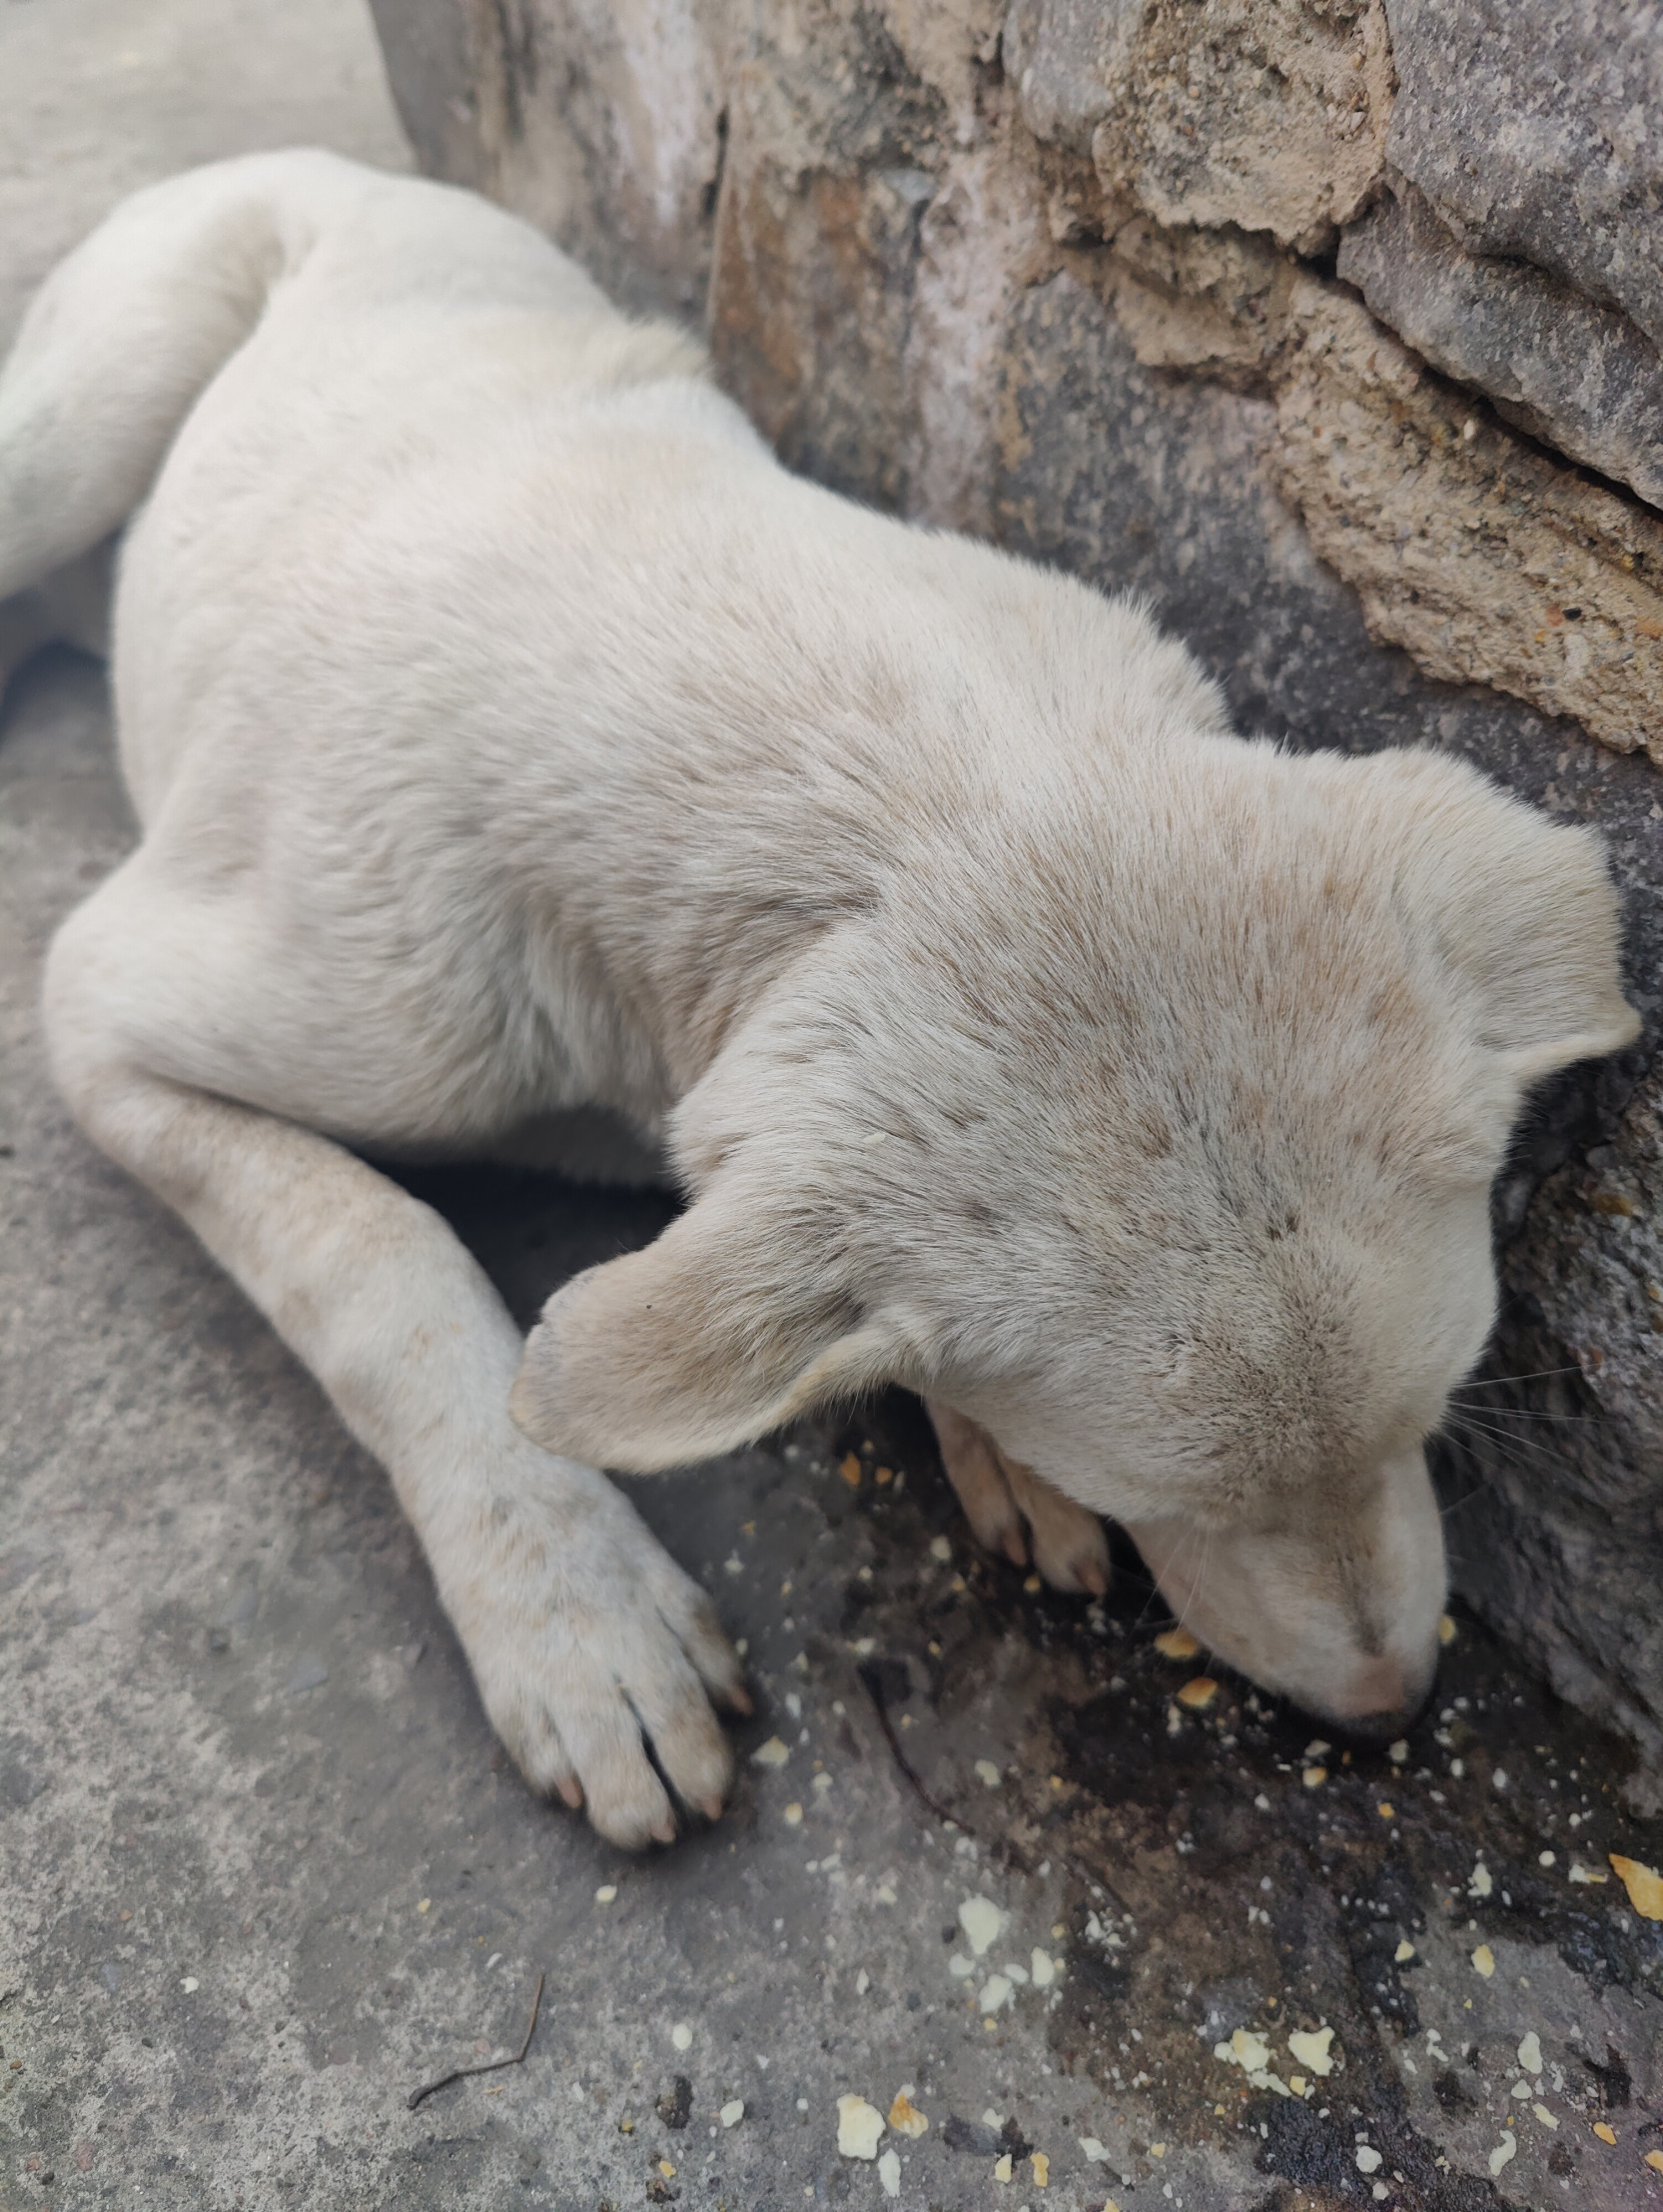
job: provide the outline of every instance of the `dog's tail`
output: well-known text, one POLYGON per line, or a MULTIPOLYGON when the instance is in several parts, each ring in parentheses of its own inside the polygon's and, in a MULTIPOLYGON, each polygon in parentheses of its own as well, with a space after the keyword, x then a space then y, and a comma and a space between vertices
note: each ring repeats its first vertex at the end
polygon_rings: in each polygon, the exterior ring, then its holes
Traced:
POLYGON ((195 399, 253 331, 273 284, 309 245, 330 208, 367 181, 367 173, 332 155, 297 152, 250 157, 198 170, 135 194, 53 272, 34 301, 0 377, 0 602, 35 586, 107 540, 142 502, 195 399))

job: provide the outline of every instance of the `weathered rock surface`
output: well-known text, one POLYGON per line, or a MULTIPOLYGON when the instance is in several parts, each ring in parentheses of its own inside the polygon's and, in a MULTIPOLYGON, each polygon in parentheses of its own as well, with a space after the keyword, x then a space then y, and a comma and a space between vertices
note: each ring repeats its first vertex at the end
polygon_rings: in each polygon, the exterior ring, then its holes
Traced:
POLYGON ((1485 392, 1508 421, 1576 460, 1631 487, 1652 506, 1663 506, 1663 355, 1636 323, 1523 261, 1465 252, 1412 185, 1399 178, 1368 214, 1347 229, 1339 250, 1336 273, 1361 291, 1370 310, 1444 375, 1485 392))
POLYGON ((1574 290, 1620 310, 1663 347, 1663 29, 1654 5, 1610 0, 1386 0, 1399 89, 1385 145, 1389 162, 1426 195, 1444 222, 1471 252, 1516 258, 1558 277, 1574 290))
POLYGON ((1392 70, 1381 0, 1143 0, 1108 8, 1089 0, 1016 0, 1004 32, 1004 62, 1019 94, 1023 121, 1036 138, 1090 158, 1109 200, 1138 206, 1164 223, 1262 230, 1302 252, 1319 252, 1366 200, 1376 181, 1391 104, 1392 70))
POLYGON ((1413 740, 1452 746, 1552 813, 1601 827, 1629 904, 1629 987, 1648 1022, 1642 1043, 1615 1063, 1573 1071, 1540 1101, 1495 1196, 1505 1305, 1489 1372, 1451 1433, 1449 1528, 1461 1586, 1568 1697, 1624 1727, 1643 1752, 1642 1796, 1663 1769, 1663 1277, 1657 1239, 1663 1087, 1655 1059, 1663 986, 1663 516, 1618 477, 1650 485, 1638 343, 1653 343, 1646 255, 1659 236, 1644 130, 1623 105, 1645 81, 1644 10, 1450 5, 1434 14, 1370 0, 1144 0, 1130 4, 784 0, 759 16, 711 1, 669 14, 662 43, 547 1, 431 0, 382 17, 420 147, 537 215, 629 298, 674 306, 702 293, 717 371, 793 466, 908 514, 985 533, 1114 587, 1143 588, 1224 682, 1242 720, 1296 742, 1358 749, 1413 740), (1529 186, 1549 133, 1583 234, 1529 186), (421 136, 421 115, 472 112, 464 156, 421 136), (1575 382, 1574 329, 1603 330, 1606 352, 1575 382), (631 115, 654 141, 626 189, 631 115), (1566 303, 1563 333, 1545 328, 1542 286, 1566 303), (485 54, 454 81, 431 56, 485 54), (1425 225, 1406 235, 1410 185, 1426 199, 1425 225))

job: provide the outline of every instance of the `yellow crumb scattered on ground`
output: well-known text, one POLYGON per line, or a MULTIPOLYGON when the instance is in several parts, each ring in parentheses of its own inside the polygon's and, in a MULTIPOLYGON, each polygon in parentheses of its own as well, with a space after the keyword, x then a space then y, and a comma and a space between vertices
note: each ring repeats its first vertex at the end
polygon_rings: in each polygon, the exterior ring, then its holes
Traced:
POLYGON ((897 2093, 888 2115, 888 2126, 897 2133, 910 2138, 920 2137, 928 2130, 929 2122, 925 2114, 914 2106, 904 2090, 897 2093))
POLYGON ((840 1464, 838 1471, 843 1481, 852 1489, 859 1489, 861 1481, 862 1473, 860 1461, 855 1454, 849 1453, 840 1464))
POLYGON ((1192 1659, 1198 1656, 1201 1648, 1194 1636, 1187 1630, 1180 1627, 1163 1633, 1154 1639, 1154 1649, 1166 1658, 1175 1661, 1192 1659))
POLYGON ((1663 1920, 1663 1875, 1648 1865, 1612 1852, 1608 1862, 1622 1881, 1635 1911, 1643 1918, 1654 1921, 1663 1920))
POLYGON ((1195 1677, 1185 1683, 1177 1692, 1177 1701, 1191 1710, 1205 1710, 1215 1702, 1219 1691, 1219 1683, 1213 1678, 1204 1675, 1195 1677))

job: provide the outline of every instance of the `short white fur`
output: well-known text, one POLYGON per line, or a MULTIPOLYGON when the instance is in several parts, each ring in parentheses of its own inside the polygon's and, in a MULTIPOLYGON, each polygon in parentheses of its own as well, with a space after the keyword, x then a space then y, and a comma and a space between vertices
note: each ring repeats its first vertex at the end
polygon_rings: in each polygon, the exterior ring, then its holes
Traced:
POLYGON ((708 1698, 743 1702, 740 1671, 708 1604, 596 1468, 666 1470, 887 1380, 925 1392, 977 1527, 1073 1586, 1102 1587, 1101 1512, 1131 1523, 1172 1601, 1226 1658, 1325 1714, 1381 1719, 1411 1704, 1429 1675, 1445 1579, 1422 1445, 1491 1327, 1486 1191, 1529 1083, 1635 1034, 1617 979, 1617 905, 1594 837, 1544 820, 1438 752, 1296 757, 1231 735, 1217 690, 1140 609, 986 548, 875 516, 783 472, 675 330, 627 322, 538 234, 472 196, 295 152, 203 170, 133 197, 44 287, 0 381, 0 654, 95 631, 98 547, 124 526, 111 654, 121 751, 144 840, 58 934, 44 998, 56 1077, 89 1135, 179 1211, 301 1355, 393 1479, 512 1755, 625 1844, 673 1833, 674 1809, 641 1738, 685 1804, 717 1810, 732 1764, 708 1698), (494 1291, 441 1222, 357 1151, 494 1151, 563 1110, 595 1106, 664 1148, 693 1203, 656 1244, 568 1282, 524 1348, 494 1291))

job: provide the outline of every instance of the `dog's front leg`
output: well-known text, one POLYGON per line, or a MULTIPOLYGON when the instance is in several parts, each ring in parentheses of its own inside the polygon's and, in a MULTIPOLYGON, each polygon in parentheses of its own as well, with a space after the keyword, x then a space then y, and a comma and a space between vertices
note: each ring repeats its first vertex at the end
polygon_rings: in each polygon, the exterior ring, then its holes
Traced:
POLYGON ((506 1404, 522 1351, 517 1330, 485 1277, 438 1216, 342 1148, 294 1124, 164 1081, 97 1047, 100 1009, 88 1002, 84 965, 56 959, 47 1003, 57 1073, 85 1129, 106 1151, 179 1211, 324 1385, 354 1433, 387 1467, 427 1554, 441 1599, 464 1645, 488 1715, 530 1781, 579 1804, 607 1837, 631 1847, 674 1836, 674 1813, 652 1758, 684 1802, 714 1817, 731 1779, 732 1757, 706 1693, 748 1710, 738 1662, 702 1590, 667 1557, 627 1502, 599 1472, 536 1447, 510 1423, 506 1404))
POLYGON ((977 1538, 989 1551, 1002 1552, 1018 1566, 1026 1565, 1031 1537, 1035 1567, 1058 1590, 1103 1595, 1109 1588, 1110 1559, 1103 1521, 1003 1453, 988 1431, 941 1403, 927 1400, 927 1409, 937 1436, 944 1467, 977 1538))

